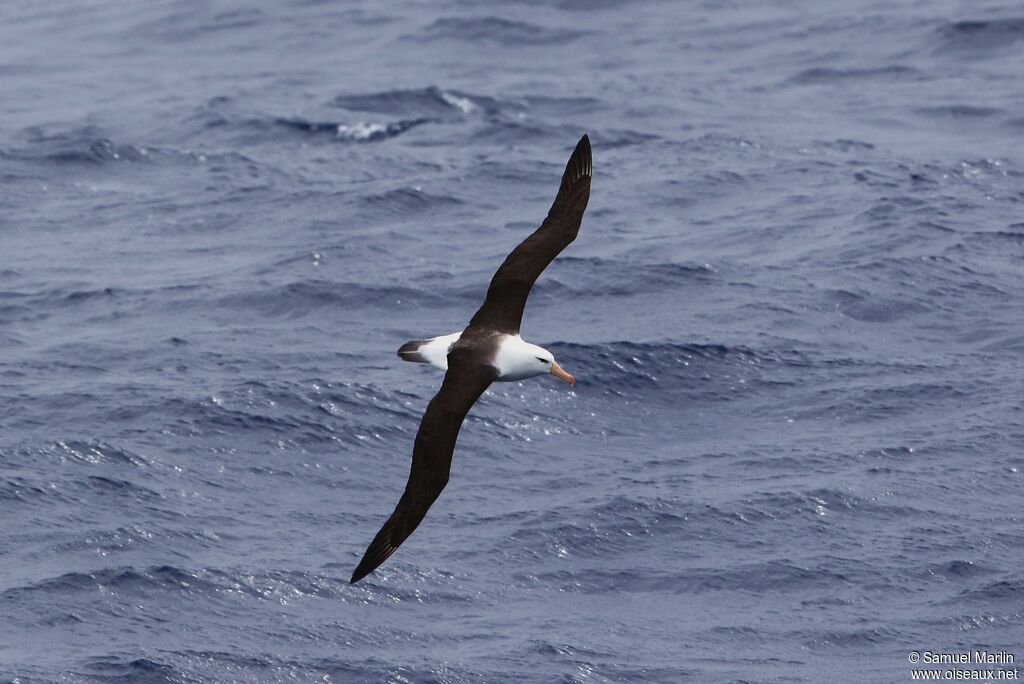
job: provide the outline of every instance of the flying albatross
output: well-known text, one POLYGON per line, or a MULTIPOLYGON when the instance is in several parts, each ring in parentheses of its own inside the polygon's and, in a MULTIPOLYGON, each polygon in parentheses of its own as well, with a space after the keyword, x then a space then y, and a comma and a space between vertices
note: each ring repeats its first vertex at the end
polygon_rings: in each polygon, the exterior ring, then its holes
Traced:
POLYGON ((406 488, 395 509, 370 544, 351 578, 353 584, 369 574, 390 557, 418 526, 447 483, 455 444, 466 414, 493 381, 516 381, 548 373, 574 386, 575 378, 559 366, 550 351, 521 339, 519 332, 526 301, 533 283, 552 260, 576 238, 590 194, 592 161, 589 139, 585 134, 577 145, 566 166, 556 198, 542 225, 511 252, 490 281, 485 301, 462 332, 404 344, 397 352, 403 360, 431 364, 446 371, 440 390, 429 403, 415 438, 411 469, 406 488))

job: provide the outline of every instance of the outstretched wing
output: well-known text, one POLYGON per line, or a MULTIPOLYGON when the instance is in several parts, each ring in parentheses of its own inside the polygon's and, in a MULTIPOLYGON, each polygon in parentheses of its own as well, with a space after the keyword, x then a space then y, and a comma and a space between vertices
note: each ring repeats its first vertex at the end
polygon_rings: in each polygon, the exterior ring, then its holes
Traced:
POLYGON ((470 326, 483 326, 510 334, 518 334, 527 298, 535 280, 553 259, 576 238, 589 199, 592 173, 592 159, 589 139, 585 134, 577 145, 566 166, 558 193, 550 210, 542 225, 511 252, 492 278, 485 301, 470 322, 470 326))
POLYGON ((447 483, 454 449, 463 420, 472 406, 494 379, 495 373, 490 367, 474 365, 457 350, 449 354, 449 368, 439 391, 430 402, 423 417, 415 440, 411 470, 405 490, 394 511, 370 544, 350 580, 354 584, 377 568, 404 542, 420 523, 447 483))

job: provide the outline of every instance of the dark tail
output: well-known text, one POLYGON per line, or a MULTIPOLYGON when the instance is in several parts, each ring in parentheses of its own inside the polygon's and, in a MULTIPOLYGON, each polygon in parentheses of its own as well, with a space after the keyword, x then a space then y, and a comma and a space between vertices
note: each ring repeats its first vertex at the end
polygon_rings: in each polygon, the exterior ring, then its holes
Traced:
POLYGON ((428 363, 428 360, 419 352, 419 348, 429 341, 423 340, 418 340, 416 341, 410 341, 402 345, 398 351, 399 357, 405 361, 421 363, 428 363))

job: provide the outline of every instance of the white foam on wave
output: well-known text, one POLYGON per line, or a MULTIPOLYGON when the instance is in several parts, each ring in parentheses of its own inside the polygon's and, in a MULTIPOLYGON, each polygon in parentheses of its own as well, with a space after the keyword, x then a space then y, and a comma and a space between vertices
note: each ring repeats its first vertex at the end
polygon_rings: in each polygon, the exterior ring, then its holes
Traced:
POLYGON ((351 125, 341 124, 337 125, 337 137, 352 140, 367 140, 380 135, 386 134, 387 128, 386 124, 376 123, 357 122, 351 125))
POLYGON ((446 103, 454 107, 467 114, 476 110, 477 106, 468 98, 455 95, 447 92, 441 91, 440 95, 446 103))

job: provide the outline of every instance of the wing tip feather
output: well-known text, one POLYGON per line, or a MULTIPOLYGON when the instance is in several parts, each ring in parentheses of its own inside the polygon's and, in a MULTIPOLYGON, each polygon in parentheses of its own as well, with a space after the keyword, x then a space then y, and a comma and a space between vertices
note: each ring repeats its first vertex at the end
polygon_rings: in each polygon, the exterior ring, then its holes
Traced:
POLYGON ((371 543, 364 556, 353 572, 352 576, 350 580, 350 584, 354 584, 373 572, 391 556, 397 548, 388 543, 381 545, 375 543, 371 543))
POLYGON ((572 184, 584 177, 588 178, 592 177, 592 154, 590 141, 588 135, 584 134, 577 144, 567 164, 564 176, 564 182, 568 184, 572 184))

